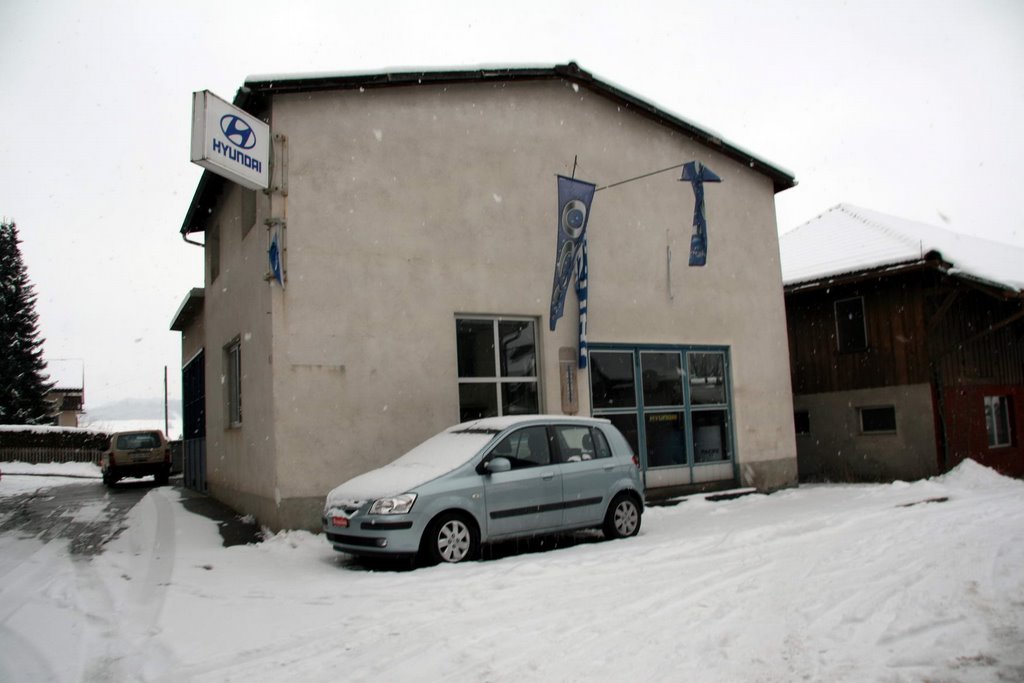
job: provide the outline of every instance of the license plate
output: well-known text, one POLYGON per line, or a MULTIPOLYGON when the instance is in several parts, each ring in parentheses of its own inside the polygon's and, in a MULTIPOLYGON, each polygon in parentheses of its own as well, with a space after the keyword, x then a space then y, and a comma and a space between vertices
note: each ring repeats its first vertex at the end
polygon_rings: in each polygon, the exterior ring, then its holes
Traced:
POLYGON ((341 516, 332 516, 332 525, 336 527, 349 527, 349 521, 347 517, 341 516))
POLYGON ((146 462, 149 458, 149 454, 143 454, 139 455, 132 455, 132 462, 137 463, 146 462))

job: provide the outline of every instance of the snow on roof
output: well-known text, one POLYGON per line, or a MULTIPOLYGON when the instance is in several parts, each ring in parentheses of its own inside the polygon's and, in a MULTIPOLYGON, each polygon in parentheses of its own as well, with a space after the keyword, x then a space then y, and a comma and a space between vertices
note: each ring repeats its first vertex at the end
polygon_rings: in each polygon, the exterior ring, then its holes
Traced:
POLYGON ((1024 290, 1024 249, 1017 246, 988 240, 948 229, 895 217, 848 204, 840 204, 780 237, 780 255, 784 285, 789 285, 842 274, 855 273, 887 266, 921 262, 930 251, 939 252, 943 260, 951 265, 950 274, 986 282, 1002 288, 1018 291, 1024 290))
POLYGON ((47 361, 46 371, 51 381, 55 382, 54 390, 84 390, 84 361, 80 359, 55 359, 47 361))
POLYGON ((106 433, 101 430, 92 428, 70 427, 65 427, 49 425, 0 425, 0 432, 23 433, 43 434, 46 433, 64 433, 91 434, 106 433))

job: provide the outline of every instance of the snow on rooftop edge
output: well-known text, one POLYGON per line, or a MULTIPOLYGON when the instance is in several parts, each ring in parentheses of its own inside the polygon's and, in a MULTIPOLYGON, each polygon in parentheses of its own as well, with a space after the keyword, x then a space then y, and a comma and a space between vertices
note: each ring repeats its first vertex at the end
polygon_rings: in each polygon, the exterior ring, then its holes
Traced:
POLYGON ((965 234, 955 230, 900 218, 848 204, 839 204, 813 219, 780 236, 780 256, 784 283, 788 285, 826 277, 887 266, 922 261, 928 252, 937 251, 952 267, 950 273, 986 282, 1015 291, 1024 291, 1024 248, 965 234))
MULTIPOLYGON (((358 71, 289 72, 274 74, 250 74, 244 80, 245 84, 284 82, 319 79, 372 77, 388 74, 424 74, 428 73, 492 71, 542 69, 553 70, 562 64, 538 63, 518 63, 516 64, 485 64, 446 66, 437 65, 413 67, 405 66, 388 67, 380 70, 358 71)), ((712 128, 696 121, 682 116, 647 96, 641 95, 606 78, 597 76, 577 64, 575 66, 598 82, 615 89, 632 98, 648 104, 682 123, 702 131, 710 137, 717 139, 727 146, 791 178, 794 186, 798 184, 793 171, 739 145, 712 128)))

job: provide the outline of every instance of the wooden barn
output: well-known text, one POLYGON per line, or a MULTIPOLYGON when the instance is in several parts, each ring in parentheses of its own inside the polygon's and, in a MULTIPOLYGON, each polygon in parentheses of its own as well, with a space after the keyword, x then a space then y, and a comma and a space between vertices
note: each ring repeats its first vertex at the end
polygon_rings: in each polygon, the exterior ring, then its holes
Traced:
POLYGON ((915 479, 947 471, 968 457, 1011 476, 1024 475, 1024 249, 841 204, 779 238, 788 324, 799 470, 802 479, 857 480, 915 479))

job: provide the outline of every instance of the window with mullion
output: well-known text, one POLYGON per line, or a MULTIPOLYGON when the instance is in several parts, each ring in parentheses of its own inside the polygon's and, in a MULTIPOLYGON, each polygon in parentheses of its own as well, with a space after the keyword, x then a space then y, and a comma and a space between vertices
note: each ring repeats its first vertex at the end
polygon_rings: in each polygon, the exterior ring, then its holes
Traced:
POLYGON ((984 396, 984 406, 989 448, 998 448, 1012 445, 1011 424, 1011 418, 1012 410, 1009 396, 984 396))
POLYGON ((537 371, 537 354, 536 321, 529 319, 494 317, 458 317, 456 323, 460 420, 464 422, 485 417, 521 414, 533 414, 539 412, 539 383, 537 371))

